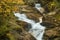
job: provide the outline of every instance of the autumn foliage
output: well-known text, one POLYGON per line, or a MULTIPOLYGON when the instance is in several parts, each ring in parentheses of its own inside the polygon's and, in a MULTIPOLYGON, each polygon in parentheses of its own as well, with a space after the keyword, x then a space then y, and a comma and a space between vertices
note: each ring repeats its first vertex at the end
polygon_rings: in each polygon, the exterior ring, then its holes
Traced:
POLYGON ((11 12, 17 10, 19 5, 20 5, 24 4, 23 0, 0 0, 0 12, 11 12))

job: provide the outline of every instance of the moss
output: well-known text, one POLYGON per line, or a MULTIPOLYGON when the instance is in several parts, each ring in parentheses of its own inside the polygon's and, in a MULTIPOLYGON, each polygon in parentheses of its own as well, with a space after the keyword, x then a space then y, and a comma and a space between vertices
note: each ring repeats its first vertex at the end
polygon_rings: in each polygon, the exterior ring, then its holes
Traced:
POLYGON ((55 20, 60 20, 60 14, 56 13, 58 14, 56 14, 53 16, 57 19, 55 20))
POLYGON ((10 40, 15 40, 14 36, 12 34, 8 33, 7 32, 7 36, 8 36, 10 40))

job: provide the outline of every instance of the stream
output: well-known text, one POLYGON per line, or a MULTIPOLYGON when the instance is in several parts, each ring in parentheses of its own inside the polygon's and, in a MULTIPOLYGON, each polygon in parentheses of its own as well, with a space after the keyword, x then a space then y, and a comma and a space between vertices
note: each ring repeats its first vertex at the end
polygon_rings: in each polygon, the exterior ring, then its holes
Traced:
MULTIPOLYGON (((18 20, 24 21, 30 24, 31 24, 32 28, 27 32, 31 33, 31 35, 32 35, 38 40, 43 40, 43 36, 45 29, 45 27, 41 25, 42 21, 42 17, 39 18, 40 21, 36 23, 34 20, 28 19, 26 15, 24 13, 22 14, 18 13, 14 13, 15 16, 18 17, 18 20)), ((35 7, 38 11, 41 6, 40 5, 40 4, 35 4, 35 7)))

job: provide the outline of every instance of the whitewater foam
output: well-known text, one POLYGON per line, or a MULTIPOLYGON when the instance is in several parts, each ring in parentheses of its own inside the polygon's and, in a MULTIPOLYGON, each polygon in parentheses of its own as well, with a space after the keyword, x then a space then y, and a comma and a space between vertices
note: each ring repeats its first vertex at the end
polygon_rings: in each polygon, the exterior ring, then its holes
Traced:
POLYGON ((32 36, 33 35, 37 40, 42 40, 43 39, 43 35, 44 33, 45 27, 40 25, 41 22, 42 24, 42 17, 39 18, 40 21, 36 23, 34 23, 36 22, 32 20, 27 18, 28 17, 24 14, 16 13, 13 14, 17 17, 18 17, 18 20, 24 21, 31 24, 32 28, 29 30, 29 34, 30 32, 32 36))

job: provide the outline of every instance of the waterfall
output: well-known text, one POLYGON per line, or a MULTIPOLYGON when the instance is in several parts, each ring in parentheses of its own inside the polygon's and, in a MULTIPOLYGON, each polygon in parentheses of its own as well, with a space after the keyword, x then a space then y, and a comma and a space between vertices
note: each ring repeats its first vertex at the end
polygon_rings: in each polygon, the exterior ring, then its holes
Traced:
POLYGON ((40 22, 34 23, 36 22, 32 20, 27 18, 28 17, 24 14, 16 13, 13 14, 17 17, 18 17, 18 20, 24 21, 31 24, 32 28, 29 30, 29 34, 30 32, 32 36, 33 35, 37 40, 42 40, 45 28, 46 27, 41 26, 40 23, 42 23, 42 17, 39 18, 40 22))
MULTIPOLYGON (((36 23, 34 20, 28 19, 26 15, 24 13, 22 14, 18 13, 14 13, 15 16, 18 17, 18 20, 24 21, 31 24, 32 27, 31 28, 29 31, 30 34, 31 32, 31 36, 32 35, 38 40, 43 40, 43 36, 45 28, 45 27, 40 24, 41 22, 42 24, 42 17, 39 18, 40 21, 36 23)), ((42 11, 40 10, 41 6, 40 4, 35 4, 35 8, 39 11, 42 11)))
POLYGON ((38 2, 36 5, 35 3, 35 8, 37 8, 37 10, 40 10, 41 6, 38 2))
POLYGON ((25 14, 15 13, 14 14, 17 18, 18 16, 18 20, 24 21, 31 24, 35 24, 35 22, 34 21, 27 18, 25 14))
POLYGON ((40 3, 36 3, 35 6, 36 9, 42 13, 45 11, 44 8, 42 8, 40 3))

